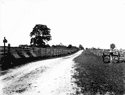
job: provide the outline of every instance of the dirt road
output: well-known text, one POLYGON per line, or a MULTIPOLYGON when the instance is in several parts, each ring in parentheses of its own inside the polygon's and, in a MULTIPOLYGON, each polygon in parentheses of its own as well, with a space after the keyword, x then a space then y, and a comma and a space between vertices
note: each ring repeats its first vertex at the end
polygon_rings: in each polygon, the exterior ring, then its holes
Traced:
POLYGON ((82 53, 82 51, 80 51, 72 55, 65 57, 53 59, 46 60, 32 63, 30 63, 24 66, 17 68, 9 70, 9 72, 5 75, 0 77, 0 95, 73 95, 74 92, 75 94, 75 88, 77 88, 74 83, 73 80, 72 76, 74 73, 74 69, 73 67, 75 63, 74 64, 73 59, 82 53))

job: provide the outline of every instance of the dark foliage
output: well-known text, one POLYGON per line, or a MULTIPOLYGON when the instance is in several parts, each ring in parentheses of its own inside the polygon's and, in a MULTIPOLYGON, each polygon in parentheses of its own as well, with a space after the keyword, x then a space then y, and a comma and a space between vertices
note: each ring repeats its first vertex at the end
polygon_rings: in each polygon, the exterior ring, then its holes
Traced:
POLYGON ((72 45, 70 44, 69 43, 68 48, 72 48, 72 45))
POLYGON ((111 45, 110 43, 110 48, 113 49, 115 48, 115 44, 113 42, 111 45))
POLYGON ((84 48, 80 43, 79 48, 79 49, 84 50, 84 48))
POLYGON ((51 40, 50 29, 46 26, 47 25, 37 24, 33 29, 31 33, 30 32, 31 41, 30 42, 31 46, 34 46, 41 47, 45 46, 46 42, 51 40), (34 36, 36 37, 33 37, 34 36))

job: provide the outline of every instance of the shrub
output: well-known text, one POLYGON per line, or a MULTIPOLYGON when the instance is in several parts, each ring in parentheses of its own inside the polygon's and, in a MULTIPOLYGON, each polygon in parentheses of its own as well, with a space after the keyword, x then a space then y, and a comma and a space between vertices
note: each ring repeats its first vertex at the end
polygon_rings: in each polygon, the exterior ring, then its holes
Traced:
POLYGON ((83 49, 84 51, 84 48, 80 43, 79 48, 81 51, 83 49))

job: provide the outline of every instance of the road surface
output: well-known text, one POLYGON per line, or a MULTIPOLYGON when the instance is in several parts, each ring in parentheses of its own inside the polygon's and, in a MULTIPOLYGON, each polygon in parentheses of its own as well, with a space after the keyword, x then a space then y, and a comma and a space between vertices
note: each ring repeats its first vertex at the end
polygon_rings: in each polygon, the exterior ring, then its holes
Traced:
POLYGON ((24 66, 9 70, 9 71, 7 74, 0 77, 0 95, 73 95, 74 92, 75 94, 75 89, 77 89, 77 87, 73 81, 75 81, 76 80, 72 78, 72 74, 73 75, 75 71, 73 65, 77 63, 72 62, 74 61, 72 60, 83 52, 81 51, 78 52, 72 55, 65 57, 58 58, 41 61, 30 63, 24 66))

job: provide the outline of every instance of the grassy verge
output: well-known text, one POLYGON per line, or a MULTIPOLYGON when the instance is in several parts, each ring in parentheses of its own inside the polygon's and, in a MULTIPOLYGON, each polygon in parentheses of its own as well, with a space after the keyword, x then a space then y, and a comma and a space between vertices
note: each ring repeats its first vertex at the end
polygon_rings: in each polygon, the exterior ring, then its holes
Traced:
POLYGON ((91 93, 86 95, 96 95, 98 93, 102 93, 102 95, 103 95, 107 92, 112 92, 116 94, 114 95, 123 95, 123 94, 125 91, 125 84, 124 80, 125 72, 124 67, 125 69, 125 63, 114 64, 104 64, 101 56, 95 54, 89 50, 84 50, 82 54, 74 59, 75 63, 76 62, 75 69, 78 73, 73 76, 76 80, 75 82, 79 88, 82 90, 76 93, 78 95, 78 93, 83 93, 83 94, 84 95, 84 93, 91 93))

